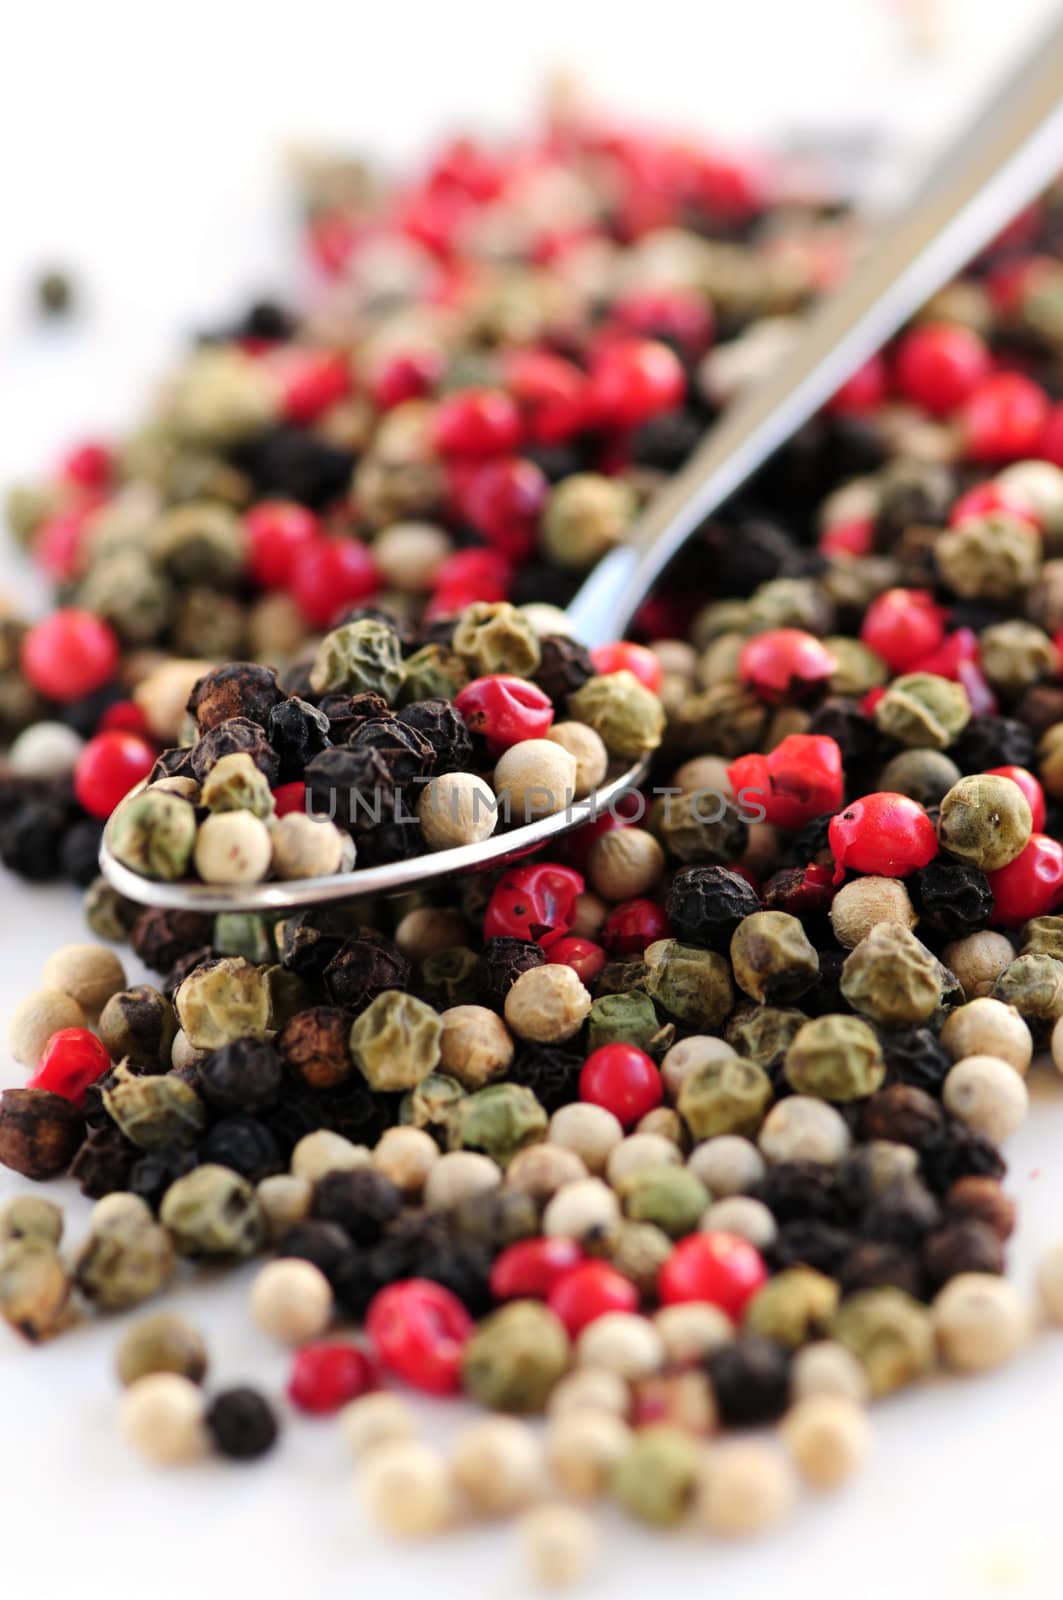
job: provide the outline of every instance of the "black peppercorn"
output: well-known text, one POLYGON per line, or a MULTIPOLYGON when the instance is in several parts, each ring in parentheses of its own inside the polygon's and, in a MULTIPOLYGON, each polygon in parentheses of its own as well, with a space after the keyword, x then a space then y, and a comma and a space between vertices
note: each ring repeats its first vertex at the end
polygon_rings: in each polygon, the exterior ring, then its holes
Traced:
POLYGON ((476 980, 478 992, 482 1003, 501 1013, 509 990, 518 977, 527 971, 545 964, 547 958, 544 950, 536 943, 509 936, 500 936, 487 939, 480 954, 476 980))
POLYGON ((0 861, 12 872, 31 881, 46 881, 59 874, 62 843, 66 821, 64 810, 40 800, 27 799, 5 818, 0 826, 0 861))
POLYGON ((944 1080, 953 1063, 948 1052, 929 1028, 920 1028, 881 1034, 880 1040, 887 1069, 887 1083, 906 1084, 939 1098, 944 1080))
POLYGON ((920 915, 921 927, 926 927, 951 940, 962 938, 987 926, 993 912, 994 898, 986 875, 977 868, 940 856, 916 873, 910 881, 913 901, 920 915))
POLYGON ((807 866, 812 864, 833 865, 833 857, 829 842, 829 828, 834 814, 824 813, 811 819, 794 835, 790 849, 790 856, 794 865, 807 866))
POLYGON ((183 777, 195 780, 195 774, 192 762, 192 746, 171 748, 161 751, 149 775, 148 782, 153 783, 167 777, 183 777))
POLYGON ((569 696, 575 693, 596 673, 589 652, 578 642, 564 635, 549 635, 540 640, 540 663, 534 675, 534 681, 560 710, 564 710, 569 696))
POLYGON ((553 1046, 531 1045, 521 1050, 507 1072, 507 1081, 530 1088, 549 1115, 578 1098, 578 1083, 584 1057, 553 1046))
POLYGON ((776 1341, 754 1334, 741 1334, 733 1341, 725 1344, 707 1357, 706 1364, 721 1422, 726 1426, 756 1426, 777 1420, 787 1408, 790 1400, 790 1352, 776 1341))
POLYGON ((501 1192, 471 1196, 461 1201, 447 1213, 450 1226, 461 1239, 483 1245, 496 1254, 512 1243, 535 1236, 538 1232, 538 1208, 530 1195, 520 1192, 501 1192))
POLYGON ((315 1219, 337 1223, 358 1246, 371 1246, 378 1241, 387 1225, 398 1217, 402 1208, 402 1195, 397 1186, 383 1174, 367 1168, 327 1173, 315 1186, 310 1212, 315 1219))
POLYGON ((276 672, 270 668, 247 662, 232 662, 211 671, 196 682, 185 709, 193 717, 201 734, 230 719, 247 719, 265 728, 272 708, 284 699, 284 692, 278 684, 276 672))
POLYGON ((366 830, 380 831, 397 812, 398 787, 383 755, 371 747, 334 746, 316 755, 305 769, 308 808, 314 815, 331 819, 340 827, 353 832, 361 832, 360 848, 364 848, 366 830))
POLYGON ((867 1289, 889 1287, 897 1288, 917 1299, 923 1298, 925 1290, 925 1277, 919 1257, 911 1250, 901 1245, 886 1242, 868 1241, 857 1245, 845 1258, 839 1269, 839 1281, 844 1297, 867 1289))
POLYGON ((209 964, 218 958, 211 946, 205 946, 187 953, 179 958, 160 981, 161 992, 172 1001, 185 978, 201 967, 209 964))
POLYGON ((863 1139, 881 1139, 920 1147, 930 1134, 939 1129, 945 1117, 940 1104, 923 1091, 904 1083, 898 1083, 879 1090, 864 1103, 861 1113, 860 1129, 863 1139))
POLYGON ((973 1218, 950 1221, 923 1241, 922 1255, 923 1263, 932 1286, 936 1290, 953 1277, 968 1272, 1002 1274, 1005 1268, 1004 1247, 999 1234, 986 1223, 973 1218))
POLYGON ((411 976, 410 964, 390 938, 373 931, 365 930, 345 939, 323 971, 325 987, 334 1003, 353 1012, 361 1012, 382 992, 389 989, 408 990, 411 976))
POLYGON ((941 1222, 941 1211, 937 1200, 919 1179, 912 1177, 891 1182, 864 1210, 860 1226, 862 1235, 871 1240, 903 1246, 913 1246, 941 1222))
POLYGON ((85 1126, 81 1112, 67 1098, 43 1089, 27 1088, 9 1088, 0 1092, 0 1164, 38 1182, 63 1175, 83 1139, 85 1126))
POLYGON ((668 891, 666 909, 670 927, 677 938, 685 942, 724 952, 728 951, 732 934, 743 919, 761 909, 760 899, 746 878, 722 866, 687 866, 677 872, 668 891))
POLYGON ((529 603, 546 603, 565 609, 579 588, 580 580, 579 574, 542 562, 528 562, 519 565, 511 587, 510 596, 511 603, 519 606, 529 603))
POLYGON ((359 863, 365 867, 384 865, 392 862, 413 860, 427 853, 427 845, 419 823, 414 817, 400 817, 386 822, 359 838, 359 863))
POLYGON ((249 755, 257 768, 266 778, 271 787, 275 787, 279 778, 279 761, 262 728, 258 723, 243 717, 234 717, 214 725, 200 737, 192 748, 191 763, 194 776, 198 782, 203 782, 215 764, 226 755, 241 753, 249 755))
POLYGON ((301 779, 307 763, 331 744, 329 719, 324 711, 295 696, 280 702, 270 710, 266 725, 267 737, 279 760, 279 782, 285 783, 301 779))
POLYGON ((213 1111, 222 1114, 259 1112, 273 1106, 279 1098, 282 1082, 282 1063, 276 1049, 265 1041, 245 1038, 233 1041, 208 1055, 198 1066, 199 1091, 213 1111))
POLYGON ((332 1282, 352 1253, 351 1238, 337 1222, 312 1219, 308 1219, 287 1230, 277 1243, 277 1253, 283 1257, 294 1257, 311 1262, 332 1282))
POLYGON ((371 749, 381 756, 387 767, 394 785, 405 789, 419 779, 431 776, 434 768, 434 749, 429 740, 414 727, 395 717, 384 719, 372 719, 362 722, 350 736, 349 745, 355 749, 371 749))
POLYGON ((126 1188, 129 1175, 137 1155, 136 1147, 112 1124, 108 1126, 91 1129, 75 1154, 70 1167, 70 1175, 78 1184, 83 1194, 94 1200, 126 1188))
POLYGON ((351 918, 340 908, 323 907, 294 914, 281 925, 279 947, 280 958, 283 966, 308 982, 319 980, 328 964, 342 947, 351 930, 351 918))
POLYGON ((400 1223, 369 1252, 369 1273, 380 1287, 407 1277, 423 1277, 449 1288, 474 1316, 483 1316, 494 1304, 489 1283, 492 1255, 484 1246, 454 1237, 443 1219, 429 1217, 400 1223))
POLYGON ((431 745, 435 753, 434 773, 438 775, 467 770, 473 758, 473 741, 464 721, 451 702, 436 698, 412 703, 398 713, 398 720, 424 737, 431 745))
POLYGON ((171 1145, 141 1155, 134 1162, 129 1172, 126 1188, 141 1198, 156 1212, 166 1192, 172 1184, 199 1165, 194 1151, 182 1146, 171 1145))
POLYGON ((349 1047, 350 1017, 340 1009, 321 1006, 301 1011, 291 1018, 277 1037, 276 1044, 285 1068, 312 1089, 327 1089, 341 1083, 350 1075, 352 1064, 349 1047))
POLYGON ((205 1412, 205 1424, 214 1446, 221 1455, 234 1460, 253 1460, 265 1455, 275 1444, 279 1430, 275 1415, 267 1400, 256 1389, 240 1386, 221 1391, 213 1399, 205 1412))
POLYGON ((228 1167, 254 1182, 281 1171, 285 1164, 276 1140, 268 1127, 253 1117, 234 1115, 222 1119, 209 1130, 199 1147, 200 1161, 204 1164, 216 1164, 228 1167))
POLYGON ((310 430, 292 427, 278 427, 260 434, 233 452, 234 463, 250 476, 260 497, 291 499, 312 509, 321 509, 344 495, 348 489, 355 463, 354 454, 331 444, 310 430))
POLYGON ((985 1136, 959 1122, 949 1120, 930 1132, 922 1141, 919 1151, 922 1176, 936 1194, 944 1194, 960 1178, 971 1176, 1002 1179, 1007 1169, 1006 1163, 995 1144, 985 1136))
POLYGON ((769 1208, 780 1224, 815 1220, 841 1224, 848 1220, 848 1209, 843 1191, 832 1169, 818 1162, 806 1161, 789 1161, 773 1164, 750 1193, 769 1208))
POLYGON ((150 908, 141 912, 132 928, 129 941, 134 954, 150 969, 159 973, 169 972, 179 959, 210 944, 213 926, 212 918, 201 913, 150 908))
POLYGON ((837 1278, 842 1263, 857 1242, 855 1236, 850 1232, 824 1221, 814 1220, 795 1220, 781 1227, 775 1240, 765 1253, 768 1261, 774 1271, 781 1271, 790 1266, 806 1266, 837 1278))
POLYGON ((713 521, 703 529, 699 541, 707 559, 706 569, 713 573, 713 592, 722 597, 746 598, 764 583, 789 574, 794 554, 794 542, 778 525, 761 519, 746 518, 736 527, 713 521))
POLYGON ((333 743, 345 744, 363 723, 372 720, 388 720, 392 714, 385 699, 375 691, 364 691, 354 696, 338 693, 329 693, 317 698, 315 702, 318 709, 328 718, 330 735, 333 743))
POLYGON ((705 426, 704 419, 692 411, 683 410, 664 413, 652 418, 636 430, 631 441, 631 459, 637 464, 668 472, 678 470, 700 441, 705 426))
POLYGON ((862 712, 856 704, 848 700, 831 698, 824 701, 813 714, 807 731, 811 735, 826 736, 835 740, 840 748, 845 771, 850 774, 855 767, 871 758, 880 749, 881 739, 873 720, 862 712))
POLYGON ((1034 761, 1035 743, 1032 733, 1021 722, 1005 717, 985 715, 972 718, 959 736, 949 748, 949 754, 963 774, 979 774, 1004 765, 1028 766, 1034 761))
POLYGON ((61 839, 59 854, 59 863, 63 876, 79 887, 88 887, 95 879, 99 871, 99 851, 103 833, 103 824, 92 819, 83 819, 76 822, 66 830, 61 839))

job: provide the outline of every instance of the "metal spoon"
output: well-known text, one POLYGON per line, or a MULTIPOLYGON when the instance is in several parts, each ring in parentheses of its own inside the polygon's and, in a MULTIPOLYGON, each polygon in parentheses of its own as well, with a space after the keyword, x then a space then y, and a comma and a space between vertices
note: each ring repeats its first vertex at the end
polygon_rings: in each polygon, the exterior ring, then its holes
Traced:
MULTIPOLYGON (((914 198, 875 233, 845 284, 809 314, 795 346, 763 383, 738 397, 685 465, 647 507, 627 544, 611 552, 592 572, 568 609, 573 634, 590 646, 618 637, 660 574, 695 529, 751 476, 897 329, 1063 167, 1063 19, 1052 26, 1008 77, 994 99, 950 145, 914 198)), ((133 901, 165 908, 218 912, 273 912, 388 894, 510 861, 596 816, 645 775, 645 761, 613 777, 589 799, 480 844, 457 847, 414 859, 320 878, 232 887, 150 881, 122 865, 111 852, 107 829, 100 851, 100 867, 110 884, 133 901)))

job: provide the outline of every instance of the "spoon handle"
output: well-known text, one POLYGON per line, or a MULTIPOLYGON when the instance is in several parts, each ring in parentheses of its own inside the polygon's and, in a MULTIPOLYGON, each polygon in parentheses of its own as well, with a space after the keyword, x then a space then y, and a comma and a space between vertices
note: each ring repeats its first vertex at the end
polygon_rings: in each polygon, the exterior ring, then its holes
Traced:
POLYGON ((636 524, 631 542, 612 551, 592 572, 568 608, 574 635, 592 646, 620 636, 657 577, 694 530, 733 493, 934 293, 1063 167, 1063 18, 1059 19, 1013 69, 991 103, 948 146, 912 200, 874 232, 847 281, 808 315, 793 347, 765 380, 737 397, 682 469, 653 500, 636 524))

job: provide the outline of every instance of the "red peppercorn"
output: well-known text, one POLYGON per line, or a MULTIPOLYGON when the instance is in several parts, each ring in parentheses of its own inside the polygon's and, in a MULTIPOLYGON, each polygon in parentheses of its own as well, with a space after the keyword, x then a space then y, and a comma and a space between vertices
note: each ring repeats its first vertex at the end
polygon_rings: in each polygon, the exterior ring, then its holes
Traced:
POLYGON ((589 388, 585 374, 571 362, 550 352, 531 349, 518 351, 508 358, 505 369, 506 383, 517 406, 528 438, 537 443, 559 443, 584 428, 588 417, 589 388))
MULTIPOLYGON (((1006 765, 988 770, 987 775, 991 775, 1009 778, 1021 789, 1026 798, 1031 811, 1033 833, 1039 833, 1044 829, 1046 818, 1046 803, 1043 788, 1038 779, 1025 768, 1014 765, 1006 765)), ((1057 649, 1063 645, 1058 635, 1056 639, 1057 649)))
POLYGON ((484 918, 484 938, 514 937, 539 943, 547 951, 569 931, 575 915, 575 901, 584 888, 584 878, 571 868, 555 863, 540 863, 511 869, 504 873, 492 893, 484 918))
POLYGON ((141 737, 147 737, 149 732, 146 714, 134 700, 121 700, 109 705, 101 714, 96 727, 98 733, 116 731, 134 734, 141 737))
POLYGON ((944 416, 959 407, 992 370, 992 360, 988 348, 978 333, 959 323, 926 323, 907 332, 898 343, 894 370, 898 389, 903 397, 934 415, 944 416))
POLYGON ((280 383, 282 411, 285 420, 299 424, 310 423, 348 395, 351 389, 351 374, 347 358, 338 351, 285 345, 270 360, 270 366, 280 383))
POLYGON ((800 698, 828 680, 836 668, 835 658, 822 642, 811 634, 797 628, 779 628, 754 636, 744 644, 739 655, 738 670, 741 680, 764 700, 774 703, 800 698))
POLYGON ((469 388, 453 392, 440 401, 433 420, 432 437, 435 448, 441 455, 483 458, 511 453, 518 447, 521 435, 520 415, 514 402, 504 390, 483 388, 469 388))
POLYGON ((105 820, 133 787, 147 777, 155 763, 155 751, 146 741, 133 734, 116 731, 99 733, 88 741, 79 755, 74 772, 74 789, 79 803, 92 816, 105 820))
POLYGON ((1063 469, 1063 401, 1053 406, 1045 423, 1040 443, 1035 455, 1063 469))
POLYGON ((694 1234, 680 1241, 660 1271, 658 1281, 659 1300, 665 1305, 695 1301, 713 1304, 737 1322, 749 1300, 767 1280, 768 1274, 762 1257, 753 1245, 737 1235, 718 1231, 694 1234))
POLYGON ((110 1069, 111 1063, 107 1050, 97 1037, 87 1028, 73 1027, 59 1030, 50 1037, 34 1071, 27 1080, 27 1087, 48 1090, 79 1106, 83 1103, 88 1087, 110 1069))
POLYGON ((441 351, 426 348, 391 353, 378 363, 368 376, 367 385, 370 398, 379 411, 387 411, 406 401, 423 397, 431 393, 445 371, 445 360, 441 351))
POLYGON ((876 792, 856 800, 831 819, 828 831, 828 842, 836 864, 835 880, 840 881, 846 869, 877 876, 904 877, 928 864, 938 853, 938 839, 933 824, 923 808, 908 796, 887 792, 876 792))
POLYGON ((86 519, 93 506, 86 505, 67 508, 57 512, 43 522, 35 534, 33 544, 33 556, 39 567, 52 578, 62 582, 71 580, 78 575, 82 567, 81 556, 86 519))
POLYGON ((551 946, 548 960, 554 964, 563 964, 572 968, 585 986, 590 986, 604 968, 607 958, 605 950, 599 945, 585 938, 569 935, 558 940, 551 946))
POLYGON ((462 1350, 475 1325, 461 1301, 447 1288, 423 1278, 404 1279, 379 1291, 370 1302, 365 1319, 366 1332, 380 1366, 417 1388, 432 1394, 452 1394, 459 1389, 462 1350))
POLYGON ((433 594, 426 611, 428 620, 458 612, 476 601, 496 602, 506 599, 512 582, 513 570, 507 558, 499 550, 471 548, 454 552, 442 562, 436 572, 433 594))
POLYGON ((625 1129, 630 1129, 645 1115, 659 1106, 663 1098, 663 1086, 660 1072, 650 1056, 634 1044, 615 1042, 598 1047, 586 1059, 580 1072, 579 1097, 581 1101, 604 1107, 616 1116, 625 1129))
POLYGON ((1055 912, 1063 901, 1063 844, 1047 835, 1035 831, 1019 856, 1002 868, 986 874, 994 899, 993 924, 1005 927, 1020 927, 1030 919, 1055 912))
POLYGON ((883 659, 893 673, 906 673, 919 660, 938 648, 945 636, 946 614, 928 591, 894 587, 875 597, 866 611, 860 631, 861 641, 883 659))
POLYGON ((672 289, 637 289, 626 292, 612 304, 612 317, 627 330, 654 339, 665 339, 680 346, 690 356, 700 355, 711 343, 714 330, 714 320, 710 304, 704 295, 693 290, 676 288, 672 289))
POLYGON ((836 392, 825 408, 828 414, 839 416, 865 415, 878 409, 883 403, 889 393, 889 376, 885 361, 881 353, 876 353, 855 372, 836 392))
POLYGON ((570 1238, 545 1236, 522 1240, 504 1249, 494 1262, 490 1276, 490 1290, 496 1300, 523 1298, 545 1299, 559 1280, 584 1260, 583 1251, 576 1241, 570 1238))
POLYGON ((336 539, 319 539, 302 546, 296 555, 292 591, 299 608, 308 622, 317 627, 326 627, 343 611, 372 597, 379 589, 379 576, 369 549, 357 539, 344 537, 336 539))
POLYGON ((728 767, 728 775, 737 801, 748 812, 753 804, 764 809, 763 820, 788 830, 797 830, 814 817, 836 811, 844 801, 844 777, 840 747, 829 735, 787 735, 767 756, 756 754, 740 757, 728 767))
POLYGON ((553 706, 548 696, 534 684, 514 676, 496 674, 475 679, 458 693, 454 704, 470 731, 483 737, 494 756, 524 740, 543 737, 554 720, 553 706))
POLYGON ((541 514, 549 493, 549 484, 543 472, 534 462, 517 456, 499 458, 476 466, 460 497, 461 508, 467 521, 493 546, 514 562, 525 561, 535 549, 541 514))
POLYGON ((832 524, 821 533, 818 542, 819 551, 825 556, 848 555, 864 556, 871 553, 874 545, 874 521, 870 518, 852 518, 832 524))
POLYGON ((303 782, 297 780, 279 786, 272 791, 275 808, 275 815, 279 817, 306 810, 306 786, 303 782))
POLYGON ((636 427, 658 413, 674 409, 683 403, 687 380, 681 362, 668 346, 655 339, 611 338, 594 353, 590 367, 591 407, 599 423, 607 427, 625 429, 636 427))
POLYGON ((293 1358, 287 1392, 292 1404, 304 1412, 321 1415, 333 1413, 342 1406, 368 1392, 376 1386, 374 1369, 367 1355, 355 1345, 334 1341, 322 1341, 308 1344, 297 1351, 293 1358))
POLYGON ((625 670, 630 672, 648 689, 655 694, 659 691, 663 678, 663 668, 657 656, 647 647, 628 641, 616 641, 596 647, 591 652, 591 658, 597 674, 606 675, 625 670))
POLYGON ((607 951, 614 956, 641 955, 650 944, 669 935, 669 925, 663 908, 654 901, 644 898, 636 898, 625 902, 615 908, 606 919, 601 932, 601 940, 607 951))
POLYGON ((248 567, 252 578, 263 587, 269 589, 286 588, 291 582, 296 565, 302 553, 320 538, 321 524, 316 515, 298 503, 278 500, 261 502, 246 513, 244 523, 250 546, 248 567))
POLYGON ((114 465, 113 453, 108 446, 98 441, 89 440, 71 448, 61 460, 58 467, 58 477, 83 489, 104 490, 110 481, 114 465))
POLYGON ((548 1306, 564 1324, 570 1336, 574 1338, 591 1323, 610 1312, 636 1312, 639 1305, 639 1294, 633 1283, 605 1261, 591 1260, 576 1266, 557 1281, 547 1294, 548 1306))
POLYGON ((29 629, 22 643, 21 665, 24 676, 46 698, 63 703, 77 700, 101 688, 114 677, 120 658, 119 641, 110 626, 92 613, 78 608, 65 608, 55 612, 29 629))
POLYGON ((1048 419, 1050 407, 1046 392, 1029 378, 1017 373, 998 373, 988 377, 973 390, 961 411, 960 422, 968 457, 973 460, 991 462, 1008 461, 1032 455, 1037 451, 1048 419))
POLYGON ((995 480, 989 480, 970 489, 954 502, 948 520, 950 526, 957 527, 970 520, 979 520, 987 515, 998 512, 1005 512, 1010 516, 1020 518, 1030 523, 1033 528, 1039 528, 1039 520, 1032 502, 1016 486, 1003 484, 995 480))

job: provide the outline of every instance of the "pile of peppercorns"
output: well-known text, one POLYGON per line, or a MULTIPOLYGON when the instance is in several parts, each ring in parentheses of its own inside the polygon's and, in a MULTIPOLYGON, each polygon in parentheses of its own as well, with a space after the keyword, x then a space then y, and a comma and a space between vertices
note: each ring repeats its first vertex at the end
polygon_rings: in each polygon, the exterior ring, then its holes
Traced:
MULTIPOLYGON (((1039 1046, 1063 1069, 1063 477, 1061 195, 1042 199, 784 449, 734 506, 699 532, 625 640, 586 655, 553 605, 630 524, 651 468, 676 466, 727 387, 777 354, 780 283, 802 298, 823 271, 823 228, 778 236, 734 174, 683 153, 650 180, 636 148, 566 124, 537 169, 458 146, 398 202, 347 188, 313 208, 313 242, 343 278, 309 335, 270 315, 199 350, 175 378, 156 423, 123 454, 76 455, 55 505, 20 507, 42 559, 70 561, 79 601, 31 629, 0 627, 3 701, 22 723, 0 799, 9 856, 43 874, 73 850, 72 805, 113 820, 116 853, 147 876, 236 883, 398 859, 455 842, 423 800, 405 820, 367 827, 355 810, 310 823, 336 794, 460 790, 442 818, 475 819, 469 782, 540 745, 509 785, 593 789, 608 758, 654 757, 647 784, 537 858, 396 899, 270 917, 142 910, 95 880, 86 913, 98 939, 128 942, 159 982, 130 987, 120 959, 101 944, 58 950, 12 1021, 11 1050, 30 1078, 0 1097, 0 1161, 35 1181, 70 1173, 95 1203, 86 1240, 64 1255, 58 1208, 24 1196, 0 1214, 0 1314, 29 1340, 48 1340, 79 1315, 136 1307, 193 1264, 268 1255, 249 1291, 255 1324, 294 1348, 288 1398, 303 1413, 341 1413, 369 1509, 396 1534, 428 1534, 464 1518, 520 1512, 531 1565, 551 1583, 580 1575, 594 1539, 579 1502, 607 1493, 643 1521, 751 1535, 790 1512, 798 1483, 832 1488, 861 1464, 869 1439, 865 1405, 931 1372, 988 1370, 1022 1349, 1035 1318, 1002 1273, 1015 1218, 1000 1147, 1027 1113, 1026 1075, 1039 1046), (436 1395, 466 1394, 500 1415, 469 1426, 449 1455, 426 1445, 391 1380, 436 1395), (233 630, 209 649, 181 642, 188 617, 233 630), (138 637, 108 611, 107 597, 137 593, 138 637), (210 583, 233 586, 230 611, 202 599, 210 583), (69 709, 41 723, 35 694, 69 709), (777 1437, 716 1437, 777 1424, 777 1437), (543 1438, 517 1419, 545 1413, 543 1438)), ((123 1432, 151 1460, 260 1456, 277 1436, 274 1405, 247 1388, 203 1395, 206 1353, 194 1329, 164 1314, 130 1328, 119 1353, 123 1432)), ((1063 1249, 1040 1272, 1042 1315, 1063 1323, 1063 1249)))

